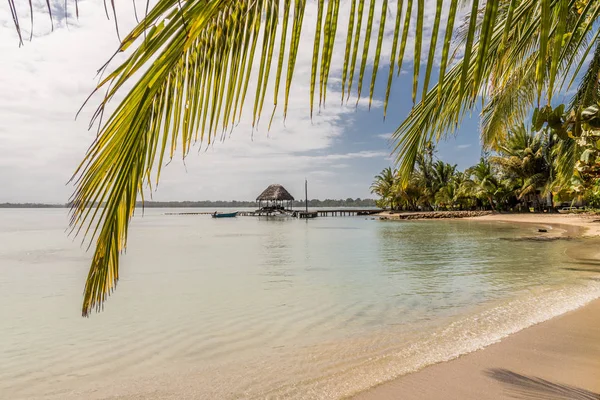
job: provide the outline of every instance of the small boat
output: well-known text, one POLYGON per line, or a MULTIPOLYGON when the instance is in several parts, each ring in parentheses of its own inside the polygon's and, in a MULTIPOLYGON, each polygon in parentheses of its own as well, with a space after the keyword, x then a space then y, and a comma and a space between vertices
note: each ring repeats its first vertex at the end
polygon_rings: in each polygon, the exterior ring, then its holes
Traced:
POLYGON ((238 212, 226 213, 218 213, 216 212, 212 214, 212 218, 226 218, 237 217, 238 212))

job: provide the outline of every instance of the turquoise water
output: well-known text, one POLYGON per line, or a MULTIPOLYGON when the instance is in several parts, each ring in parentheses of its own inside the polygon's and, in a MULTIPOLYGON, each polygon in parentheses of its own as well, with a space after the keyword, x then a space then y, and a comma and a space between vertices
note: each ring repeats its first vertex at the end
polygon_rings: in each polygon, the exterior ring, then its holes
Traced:
POLYGON ((213 219, 208 216, 163 215, 174 210, 147 209, 143 218, 135 218, 130 231, 128 251, 122 259, 121 280, 102 313, 80 318, 81 295, 91 255, 64 234, 68 219, 65 210, 0 210, 0 393, 12 399, 196 398, 341 398, 402 374, 481 348, 523 328, 579 306, 600 295, 600 283, 572 267, 584 262, 573 258, 590 245, 586 240, 542 242, 521 239, 533 235, 537 227, 517 227, 507 224, 470 221, 378 221, 363 217, 321 218, 313 220, 270 220, 248 217, 213 219))

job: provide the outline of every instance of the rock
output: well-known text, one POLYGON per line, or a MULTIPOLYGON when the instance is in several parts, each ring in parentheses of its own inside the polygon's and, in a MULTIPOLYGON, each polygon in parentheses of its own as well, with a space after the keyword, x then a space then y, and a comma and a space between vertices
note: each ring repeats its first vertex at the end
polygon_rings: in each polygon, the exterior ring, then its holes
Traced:
POLYGON ((418 219, 433 219, 456 218, 462 218, 483 216, 492 214, 492 211, 434 211, 430 212, 418 212, 402 214, 392 217, 395 218, 407 220, 418 219))

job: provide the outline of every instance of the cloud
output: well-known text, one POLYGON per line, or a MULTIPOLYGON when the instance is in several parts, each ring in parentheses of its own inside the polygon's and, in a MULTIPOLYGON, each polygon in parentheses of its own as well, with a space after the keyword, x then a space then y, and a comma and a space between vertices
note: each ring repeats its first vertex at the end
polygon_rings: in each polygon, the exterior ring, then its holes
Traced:
POLYGON ((393 132, 388 133, 378 134, 377 137, 386 140, 390 140, 392 138, 393 132))
POLYGON ((313 159, 332 160, 337 160, 359 158, 379 158, 388 156, 388 153, 384 151, 360 151, 360 152, 341 154, 332 154, 326 155, 321 158, 319 156, 313 157, 313 159))
MULTIPOLYGON (((97 83, 96 72, 113 53, 119 43, 113 20, 106 19, 103 0, 79 1, 79 19, 72 17, 73 9, 64 10, 63 1, 53 1, 54 28, 52 32, 49 19, 44 17, 45 0, 35 0, 33 4, 39 11, 36 15, 33 41, 20 48, 6 2, 0 2, 0 93, 0 184, 0 202, 18 201, 66 202, 74 187, 66 184, 95 136, 95 131, 88 131, 88 122, 99 99, 94 98, 75 122, 74 115, 97 83)), ((350 151, 346 147, 345 130, 354 124, 369 102, 364 96, 358 103, 359 113, 355 108, 356 98, 351 98, 348 105, 340 106, 341 90, 339 78, 344 57, 343 28, 348 18, 349 2, 342 2, 332 66, 327 106, 316 110, 311 121, 308 108, 311 66, 316 2, 309 2, 304 19, 303 38, 299 52, 290 98, 288 117, 284 123, 280 112, 276 113, 270 133, 266 129, 272 108, 273 81, 269 85, 262 120, 257 129, 251 130, 252 96, 249 96, 242 122, 225 141, 193 149, 187 160, 176 159, 164 169, 158 192, 152 193, 156 199, 185 199, 250 198, 264 183, 277 180, 303 183, 304 177, 314 177, 311 192, 317 197, 368 197, 369 178, 378 172, 379 162, 389 156, 389 151, 369 150, 350 151), (336 176, 342 168, 349 178, 345 181, 336 176), (373 170, 366 170, 364 163, 373 162, 373 170), (364 187, 363 192, 355 192, 357 183, 364 187), (338 171, 328 173, 322 172, 329 167, 338 171)), ((119 2, 119 28, 122 35, 135 25, 132 2, 119 2)), ((384 68, 389 55, 393 24, 388 22, 380 67, 384 68)), ((18 10, 25 38, 29 37, 29 21, 28 6, 25 1, 18 10)), ((409 40, 404 62, 411 62, 412 46, 409 40)), ((431 9, 426 8, 426 25, 431 23, 431 9)), ((383 103, 376 98, 370 107, 379 109, 383 103)), ((395 5, 390 4, 389 15, 395 15, 395 5)), ((374 50, 369 53, 369 63, 373 62, 374 50)))
POLYGON ((458 145, 454 147, 458 150, 462 150, 470 148, 473 145, 471 144, 460 144, 462 145, 458 145))

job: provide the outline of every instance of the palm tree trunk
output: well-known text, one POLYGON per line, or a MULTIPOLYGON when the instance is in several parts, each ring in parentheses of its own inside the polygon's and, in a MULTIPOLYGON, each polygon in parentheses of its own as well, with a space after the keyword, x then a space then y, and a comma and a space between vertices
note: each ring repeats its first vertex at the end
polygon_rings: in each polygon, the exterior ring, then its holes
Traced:
POLYGON ((493 200, 491 196, 488 196, 488 200, 490 204, 491 209, 493 210, 491 211, 495 211, 493 200))
POLYGON ((553 196, 552 192, 549 192, 547 195, 547 200, 546 198, 547 204, 548 212, 556 212, 553 202, 553 196))

